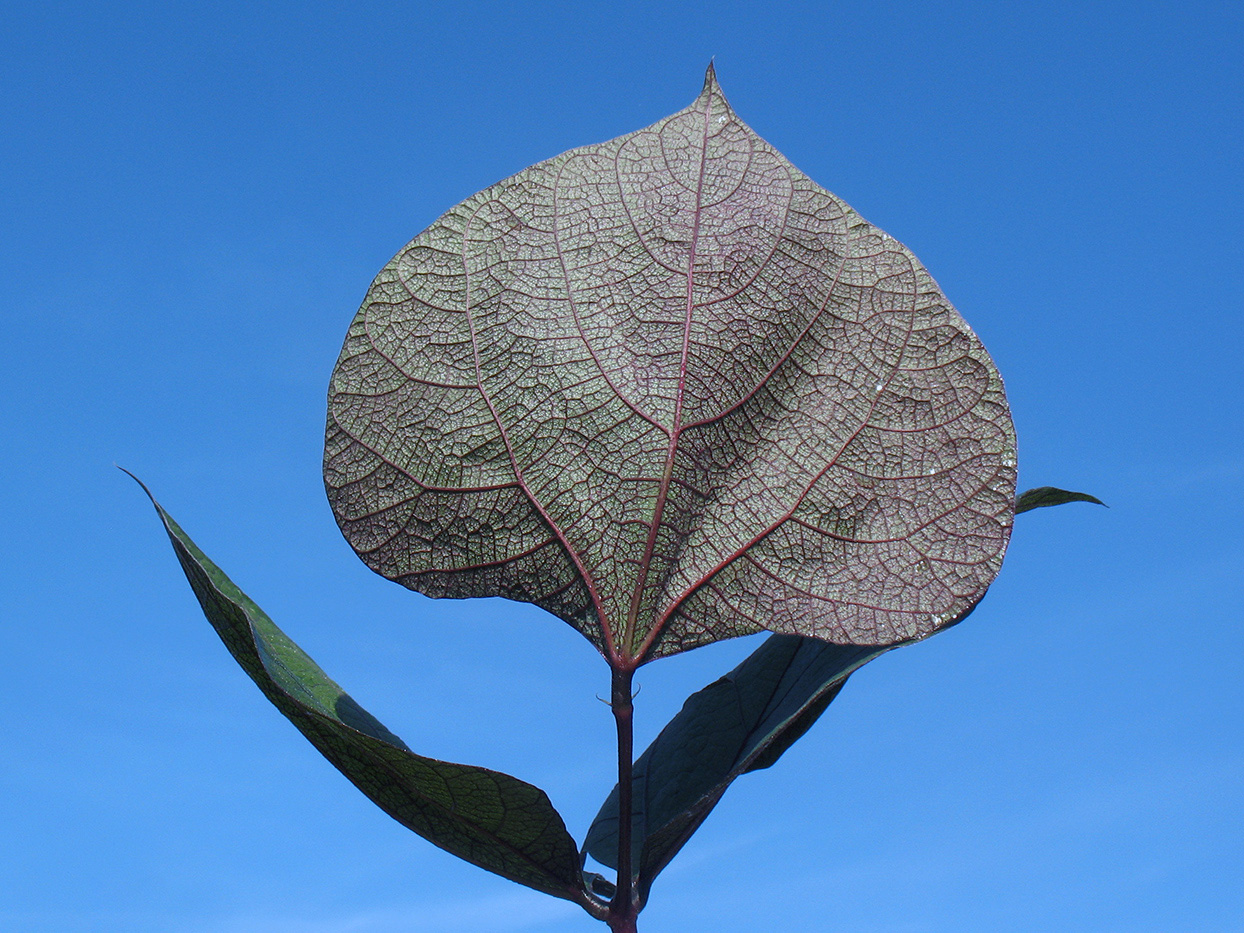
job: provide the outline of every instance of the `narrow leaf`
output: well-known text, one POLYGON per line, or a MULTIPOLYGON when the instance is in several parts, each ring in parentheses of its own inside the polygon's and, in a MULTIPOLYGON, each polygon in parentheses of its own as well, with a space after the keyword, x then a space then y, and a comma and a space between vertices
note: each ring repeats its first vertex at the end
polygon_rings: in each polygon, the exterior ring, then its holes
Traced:
POLYGON ((434 597, 501 596, 535 603, 577 628, 615 662, 630 665, 762 629, 880 647, 931 634, 977 600, 999 570, 1009 536, 1015 488, 1015 436, 1001 378, 981 343, 913 254, 800 171, 737 117, 710 68, 700 96, 685 109, 638 131, 542 161, 456 205, 399 252, 376 276, 347 334, 330 386, 324 469, 328 497, 345 537, 367 565, 387 578, 434 597))
POLYGON ((482 768, 418 756, 339 687, 250 600, 191 540, 139 482, 154 504, 187 578, 208 619, 232 655, 263 693, 335 767, 394 819, 440 847, 483 868, 540 891, 594 908, 584 889, 577 847, 544 791, 508 775, 482 768))
POLYGON ((1015 514, 1038 508, 1050 507, 1076 501, 1089 502, 1105 506, 1104 502, 1090 494, 1065 490, 1054 487, 1045 486, 1027 490, 1016 497, 1015 514))
MULTIPOLYGON (((812 724, 841 688, 848 676, 863 664, 885 652, 887 647, 834 645, 817 639, 775 634, 730 673, 692 696, 634 765, 634 863, 643 892, 707 816, 731 782, 742 773, 770 766, 812 724)), ((584 848, 597 862, 617 868, 617 790, 616 786, 590 828, 584 848)))

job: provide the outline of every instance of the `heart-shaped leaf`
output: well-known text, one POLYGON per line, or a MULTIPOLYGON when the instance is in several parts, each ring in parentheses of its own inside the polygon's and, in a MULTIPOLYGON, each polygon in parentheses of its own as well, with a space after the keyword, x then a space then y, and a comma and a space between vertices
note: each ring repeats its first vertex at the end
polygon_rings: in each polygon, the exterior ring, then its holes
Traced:
POLYGON ((603 910, 586 895, 577 846, 543 790, 501 772, 428 758, 416 754, 343 691, 246 596, 196 545, 152 497, 153 503, 203 611, 232 655, 265 695, 335 767, 394 819, 445 850, 502 876, 557 897, 574 901, 599 916, 603 910))
POLYGON ((467 199, 418 236, 377 275, 349 331, 331 383, 325 458, 325 485, 338 523, 354 549, 376 572, 431 596, 499 595, 540 605, 582 631, 620 668, 724 638, 766 629, 879 647, 937 631, 980 597, 999 569, 1012 521, 1016 444, 1001 379, 981 344, 912 253, 802 174, 733 114, 710 68, 703 90, 690 107, 640 131, 544 161, 467 199))
POLYGON ((1015 513, 1019 514, 1026 511, 1038 508, 1050 507, 1077 501, 1093 503, 1105 506, 1104 502, 1090 494, 1065 490, 1047 486, 1029 489, 1016 497, 1015 513))

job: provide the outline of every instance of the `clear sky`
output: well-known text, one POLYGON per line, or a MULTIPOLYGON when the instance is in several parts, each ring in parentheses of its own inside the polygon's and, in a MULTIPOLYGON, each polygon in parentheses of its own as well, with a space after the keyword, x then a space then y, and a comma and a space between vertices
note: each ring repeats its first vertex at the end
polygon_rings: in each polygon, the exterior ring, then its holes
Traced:
MULTIPOLYGON (((737 113, 797 166, 916 252, 990 349, 1006 381, 1019 436, 1021 488, 1049 484, 1094 492, 1112 507, 1073 505, 1021 515, 1001 578, 969 622, 861 670, 817 726, 773 769, 742 778, 654 888, 644 933, 753 931, 1239 933, 1244 930, 1244 435, 1240 367, 1244 349, 1244 7, 1237 3, 540 3, 32 3, 8 9, 0 42, 0 267, 7 348, 2 592, 4 740, 0 745, 0 929, 21 933, 491 933, 603 929, 577 910, 458 861, 393 823, 349 785, 255 690, 204 621, 146 500, 113 462, 138 473, 199 544, 359 701, 422 754, 501 769, 544 787, 580 840, 613 779, 607 667, 578 633, 534 608, 496 601, 433 603, 370 574, 338 535, 319 477, 326 384, 346 329, 373 274, 404 244, 454 203, 538 160, 647 125, 692 101, 710 57, 737 113)), ((637 730, 642 747, 690 693, 733 666, 756 642, 719 644, 641 669, 637 730)))

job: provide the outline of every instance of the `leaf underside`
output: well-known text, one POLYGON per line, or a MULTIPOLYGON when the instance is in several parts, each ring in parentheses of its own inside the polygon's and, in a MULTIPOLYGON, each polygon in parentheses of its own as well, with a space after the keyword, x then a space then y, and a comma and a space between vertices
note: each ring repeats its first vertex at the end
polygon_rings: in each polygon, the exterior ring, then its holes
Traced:
POLYGON ((762 629, 807 635, 845 644, 890 645, 935 632, 980 597, 999 569, 1013 517, 1015 438, 1001 380, 982 345, 911 253, 797 170, 733 114, 711 70, 693 105, 645 129, 539 163, 455 206, 401 251, 376 277, 348 333, 330 387, 324 470, 329 500, 347 541, 376 572, 433 597, 502 596, 535 603, 574 625, 616 663, 632 664, 762 629))
POLYGON ((576 844, 543 790, 497 771, 418 756, 354 701, 267 617, 194 543, 152 498, 187 578, 209 621, 233 656, 264 694, 336 768, 395 820, 440 847, 483 868, 540 891, 587 905, 576 844))

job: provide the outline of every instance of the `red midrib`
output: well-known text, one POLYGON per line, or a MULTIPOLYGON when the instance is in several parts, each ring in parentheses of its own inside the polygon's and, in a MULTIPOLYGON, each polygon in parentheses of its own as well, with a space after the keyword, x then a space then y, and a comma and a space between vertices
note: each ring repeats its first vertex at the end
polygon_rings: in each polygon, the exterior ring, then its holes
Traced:
POLYGON ((641 651, 632 654, 639 611, 667 498, 677 446, 682 426, 682 411, 686 377, 694 294, 694 273, 702 204, 702 198, 713 96, 711 92, 706 97, 700 160, 693 225, 686 276, 687 283, 683 341, 675 401, 674 415, 663 473, 655 509, 624 629, 624 645, 618 646, 620 655, 632 662, 637 661, 656 639, 663 624, 646 633, 641 651))

